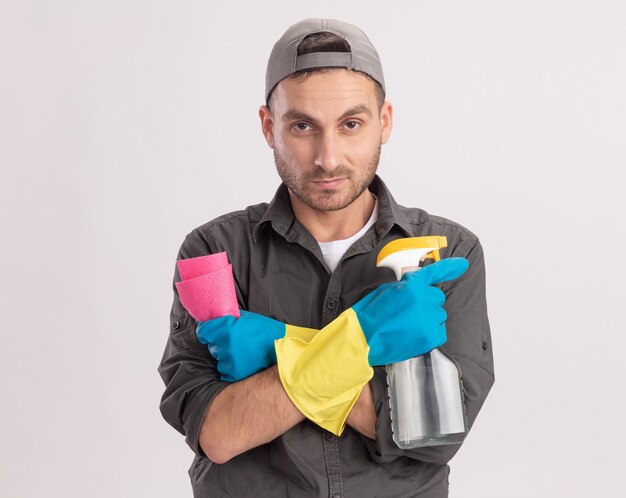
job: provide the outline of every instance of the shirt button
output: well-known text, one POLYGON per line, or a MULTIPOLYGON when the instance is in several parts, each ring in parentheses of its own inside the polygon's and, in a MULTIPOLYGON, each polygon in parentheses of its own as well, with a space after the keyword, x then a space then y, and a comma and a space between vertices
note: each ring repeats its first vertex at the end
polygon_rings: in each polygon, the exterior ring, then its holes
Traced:
POLYGON ((331 300, 328 300, 326 304, 326 307, 331 310, 334 309, 335 305, 335 301, 331 300))
POLYGON ((179 321, 174 321, 173 324, 173 329, 176 330, 180 327, 180 325, 179 321))
POLYGON ((336 439, 334 435, 330 434, 326 434, 326 437, 327 441, 334 441, 336 439))

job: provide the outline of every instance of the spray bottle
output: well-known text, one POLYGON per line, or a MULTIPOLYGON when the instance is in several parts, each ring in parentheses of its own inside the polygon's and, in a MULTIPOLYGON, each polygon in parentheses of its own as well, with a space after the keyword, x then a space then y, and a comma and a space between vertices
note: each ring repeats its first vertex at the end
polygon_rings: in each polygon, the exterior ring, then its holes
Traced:
MULTIPOLYGON (((393 438, 397 445, 402 449, 458 443, 463 441, 467 432, 467 423, 463 399, 463 391, 460 371, 453 359, 440 349, 436 349, 420 356, 386 366, 389 390, 393 438)), ((394 240, 383 247, 378 256, 377 266, 393 268, 399 281, 405 272, 419 271, 421 261, 428 257, 440 261, 439 249, 447 247, 447 239, 443 236, 426 236, 394 240)))

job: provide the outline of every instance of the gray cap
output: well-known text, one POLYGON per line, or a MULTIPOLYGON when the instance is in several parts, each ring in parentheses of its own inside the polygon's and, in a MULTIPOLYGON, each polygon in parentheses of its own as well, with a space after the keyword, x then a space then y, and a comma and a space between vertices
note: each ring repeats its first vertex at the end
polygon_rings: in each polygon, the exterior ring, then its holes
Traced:
POLYGON ((329 19, 307 19, 290 26, 280 39, 276 43, 270 55, 267 67, 265 95, 267 101, 275 86, 283 79, 293 73, 316 68, 343 67, 364 73, 370 76, 380 84, 385 91, 385 86, 382 67, 377 51, 363 31, 355 26, 341 21, 329 19), (328 32, 336 35, 344 39, 350 47, 350 52, 319 52, 297 56, 298 47, 306 36, 321 32, 328 32))

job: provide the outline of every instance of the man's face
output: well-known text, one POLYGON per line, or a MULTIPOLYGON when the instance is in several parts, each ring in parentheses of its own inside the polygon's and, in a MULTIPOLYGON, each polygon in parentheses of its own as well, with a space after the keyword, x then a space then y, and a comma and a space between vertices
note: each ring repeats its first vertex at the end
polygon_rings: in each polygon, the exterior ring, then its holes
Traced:
POLYGON ((371 182, 378 166, 381 144, 386 142, 391 130, 391 106, 387 101, 379 113, 375 84, 368 78, 358 73, 345 69, 336 69, 329 71, 316 71, 303 78, 281 80, 274 91, 271 111, 264 105, 260 111, 264 133, 269 145, 273 148, 276 166, 282 180, 296 199, 314 211, 331 211, 343 209, 360 196, 371 182))

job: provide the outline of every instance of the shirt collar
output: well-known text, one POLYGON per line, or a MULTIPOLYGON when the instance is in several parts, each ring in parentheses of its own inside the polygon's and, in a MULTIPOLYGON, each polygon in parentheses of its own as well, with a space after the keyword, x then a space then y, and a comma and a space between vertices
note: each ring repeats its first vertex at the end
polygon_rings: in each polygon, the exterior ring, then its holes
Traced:
MULTIPOLYGON (((401 207, 397 203, 380 177, 376 174, 368 189, 378 196, 379 202, 378 219, 375 226, 377 238, 382 239, 395 224, 402 229, 409 238, 412 234, 411 225, 401 207)), ((287 187, 282 183, 278 188, 274 197, 267 207, 265 212, 253 230, 253 238, 256 243, 265 225, 271 225, 272 229, 285 238, 295 219, 292 208, 287 187)))

